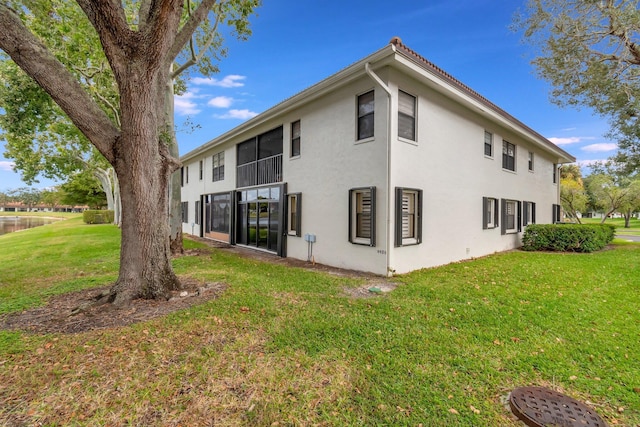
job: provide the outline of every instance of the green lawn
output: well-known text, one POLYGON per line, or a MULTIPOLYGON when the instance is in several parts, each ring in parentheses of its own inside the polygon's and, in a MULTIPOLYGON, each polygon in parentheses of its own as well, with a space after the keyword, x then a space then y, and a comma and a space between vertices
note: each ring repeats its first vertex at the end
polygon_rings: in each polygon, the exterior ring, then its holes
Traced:
MULTIPOLYGON (((209 282, 224 281, 230 286, 219 299, 162 318, 128 327, 71 335, 0 332, 0 425, 111 425, 404 426, 517 426, 502 401, 516 386, 543 385, 590 403, 611 425, 640 426, 640 244, 617 244, 612 249, 590 254, 572 254, 509 252, 396 277, 399 286, 392 293, 359 300, 348 296, 343 288, 361 286, 362 281, 242 258, 220 249, 174 260, 176 273, 209 282)), ((117 275, 119 230, 111 225, 84 225, 79 218, 0 237, 0 314, 43 304, 50 295, 110 283, 117 275)), ((188 247, 200 245, 187 240, 188 247)))
MULTIPOLYGON (((640 220, 636 218, 631 218, 629 228, 625 228, 625 223, 624 218, 608 218, 605 223, 615 225, 617 234, 628 235, 640 235, 640 220)), ((602 219, 594 218, 585 218, 580 221, 586 224, 596 223, 600 223, 602 219)))

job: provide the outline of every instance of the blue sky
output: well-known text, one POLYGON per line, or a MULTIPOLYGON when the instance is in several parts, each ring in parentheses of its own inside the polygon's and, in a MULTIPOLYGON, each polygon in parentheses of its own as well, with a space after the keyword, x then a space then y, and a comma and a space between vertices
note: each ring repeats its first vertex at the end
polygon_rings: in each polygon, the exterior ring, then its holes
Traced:
MULTIPOLYGON (((176 97, 176 122, 180 153, 184 154, 265 110, 383 47, 395 36, 399 36, 403 43, 469 86, 576 157, 581 164, 608 158, 615 153, 615 143, 606 139, 604 135, 608 128, 606 120, 593 115, 589 110, 560 109, 549 101, 549 85, 537 78, 530 62, 534 54, 533 49, 521 43, 521 36, 508 28, 515 13, 526 0, 432 0, 428 1, 398 0, 391 2, 379 0, 322 1, 308 0, 263 0, 264 4, 251 19, 253 34, 247 41, 239 42, 227 36, 228 56, 219 65, 220 73, 211 78, 191 77, 186 94, 176 97)), ((11 162, 1 156, 4 151, 0 147, 0 191, 24 186, 18 174, 11 171, 11 162)), ((53 182, 43 179, 35 187, 48 187, 53 182)))

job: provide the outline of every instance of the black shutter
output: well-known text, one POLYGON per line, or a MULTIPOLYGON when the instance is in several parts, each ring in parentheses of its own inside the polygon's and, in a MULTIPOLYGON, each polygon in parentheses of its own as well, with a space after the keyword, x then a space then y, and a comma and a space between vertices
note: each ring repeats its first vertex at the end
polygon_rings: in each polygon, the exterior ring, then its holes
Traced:
POLYGON ((499 225, 499 214, 498 216, 499 208, 499 203, 498 199, 493 199, 494 207, 494 226, 496 229, 499 225))
POLYGON ((301 207, 302 203, 301 201, 302 193, 298 193, 296 197, 296 228, 295 233, 296 231, 296 236, 301 237, 301 207))
POLYGON ((376 187, 370 187, 371 195, 371 231, 370 246, 375 248, 376 244, 376 187))
POLYGON ((417 211, 416 224, 417 230, 416 238, 417 236, 417 242, 419 245, 422 241, 422 204, 423 192, 422 190, 418 190, 417 211))
POLYGON ((523 209, 522 222, 522 226, 528 226, 529 202, 524 201, 526 202, 523 202, 523 209))
POLYGON ((483 197, 482 200, 482 222, 483 220, 482 228, 487 230, 488 226, 487 207, 489 199, 487 197, 483 197))
POLYGON ((506 201, 505 199, 501 199, 501 211, 500 209, 501 217, 501 234, 504 235, 506 234, 506 226, 507 222, 506 217, 506 201))
POLYGON ((517 203, 517 226, 518 232, 522 231, 522 203, 523 202, 519 201, 517 203))
POLYGON ((402 246, 402 202, 403 188, 396 187, 395 193, 395 247, 399 247, 402 246))
POLYGON ((348 241, 353 244, 353 237, 352 239, 353 233, 353 218, 354 214, 353 209, 354 206, 353 199, 354 190, 349 190, 348 214, 348 241))

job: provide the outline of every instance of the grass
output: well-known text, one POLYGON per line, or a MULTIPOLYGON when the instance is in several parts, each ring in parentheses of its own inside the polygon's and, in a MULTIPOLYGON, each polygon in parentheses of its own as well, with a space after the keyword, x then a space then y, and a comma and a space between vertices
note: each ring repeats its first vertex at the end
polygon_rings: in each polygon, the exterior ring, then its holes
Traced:
MULTIPOLYGON (((640 219, 636 218, 631 218, 630 221, 629 228, 625 228, 625 223, 624 218, 608 218, 605 223, 607 224, 611 224, 616 226, 616 233, 624 235, 640 235, 640 219)), ((601 222, 601 219, 597 218, 581 218, 582 223, 589 224, 596 224, 601 222)))
MULTIPOLYGON (((362 281, 261 262, 217 250, 204 255, 180 257, 173 262, 177 273, 206 281, 226 281, 230 287, 220 298, 190 309, 130 327, 69 335, 39 335, 0 331, 0 422, 52 425, 294 425, 365 426, 408 425, 517 426, 502 402, 512 388, 524 385, 545 385, 590 403, 611 425, 640 426, 640 291, 640 244, 622 244, 595 254, 567 254, 511 252, 399 276, 397 289, 390 294, 364 299, 348 298, 342 289, 363 285, 362 281)), ((77 218, 0 237, 0 247, 12 249, 0 253, 0 312, 6 313, 42 304, 52 294, 109 283, 117 273, 118 228, 105 225, 86 226, 77 218)))

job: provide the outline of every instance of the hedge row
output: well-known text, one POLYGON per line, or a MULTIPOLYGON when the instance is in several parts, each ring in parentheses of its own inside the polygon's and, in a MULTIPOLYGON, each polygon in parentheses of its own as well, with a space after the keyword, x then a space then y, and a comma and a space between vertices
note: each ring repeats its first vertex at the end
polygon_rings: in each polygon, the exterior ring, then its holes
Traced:
POLYGON ((87 224, 106 224, 113 223, 114 219, 114 210, 87 210, 83 212, 83 221, 87 224))
POLYGON ((526 227, 523 237, 523 245, 522 249, 529 251, 544 251, 592 252, 602 249, 614 239, 615 226, 608 224, 590 224, 586 225, 576 224, 531 224, 526 227))

